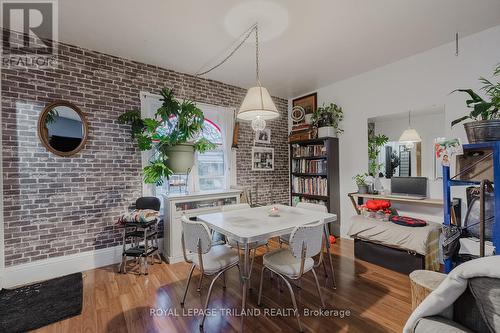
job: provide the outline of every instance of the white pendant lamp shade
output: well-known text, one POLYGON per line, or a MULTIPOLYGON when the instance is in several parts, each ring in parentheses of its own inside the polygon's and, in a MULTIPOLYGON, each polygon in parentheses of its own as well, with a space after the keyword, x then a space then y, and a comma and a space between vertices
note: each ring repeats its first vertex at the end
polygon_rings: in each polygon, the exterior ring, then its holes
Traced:
POLYGON ((412 142, 421 142, 422 140, 420 136, 417 131, 413 128, 409 127, 403 132, 399 139, 399 142, 407 143, 412 142))
POLYGON ((420 136, 417 131, 413 128, 411 126, 411 111, 409 111, 408 114, 408 127, 402 134, 399 139, 399 142, 404 143, 410 143, 421 142, 422 140, 420 136))
POLYGON ((261 86, 257 86, 249 89, 238 112, 237 117, 239 119, 249 121, 259 118, 263 120, 269 120, 274 119, 279 117, 279 113, 267 89, 261 86))

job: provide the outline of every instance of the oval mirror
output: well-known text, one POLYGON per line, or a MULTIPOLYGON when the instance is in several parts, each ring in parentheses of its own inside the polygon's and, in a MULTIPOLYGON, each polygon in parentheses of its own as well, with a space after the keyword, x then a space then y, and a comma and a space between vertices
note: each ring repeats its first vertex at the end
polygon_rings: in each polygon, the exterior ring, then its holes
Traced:
POLYGON ((84 146, 86 142, 88 134, 88 125, 85 116, 77 106, 69 102, 63 101, 57 101, 47 106, 41 114, 38 123, 38 132, 41 141, 48 150, 59 156, 71 156, 79 152, 84 146))

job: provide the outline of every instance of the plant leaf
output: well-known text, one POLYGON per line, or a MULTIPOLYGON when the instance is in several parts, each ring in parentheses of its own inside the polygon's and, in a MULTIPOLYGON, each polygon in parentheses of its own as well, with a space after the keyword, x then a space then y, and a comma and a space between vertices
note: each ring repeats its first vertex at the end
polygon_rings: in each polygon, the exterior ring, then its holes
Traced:
POLYGON ((453 121, 452 121, 451 125, 452 127, 459 123, 463 121, 471 118, 471 117, 467 115, 468 116, 464 116, 460 118, 456 119, 453 121))

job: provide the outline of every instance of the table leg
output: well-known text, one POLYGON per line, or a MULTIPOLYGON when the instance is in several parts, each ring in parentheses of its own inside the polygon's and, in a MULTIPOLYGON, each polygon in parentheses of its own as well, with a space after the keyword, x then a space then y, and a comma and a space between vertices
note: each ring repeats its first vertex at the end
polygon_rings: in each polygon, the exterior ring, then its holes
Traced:
POLYGON ((242 280, 242 306, 241 327, 240 332, 243 332, 244 317, 244 313, 246 309, 246 299, 248 290, 250 274, 249 269, 249 246, 247 242, 244 247, 244 260, 241 278, 242 280))
POLYGON ((324 231, 326 242, 327 257, 328 257, 332 278, 333 288, 336 289, 336 281, 334 271, 333 264, 331 256, 330 247, 329 235, 328 228, 328 224, 325 224, 324 227, 324 231))

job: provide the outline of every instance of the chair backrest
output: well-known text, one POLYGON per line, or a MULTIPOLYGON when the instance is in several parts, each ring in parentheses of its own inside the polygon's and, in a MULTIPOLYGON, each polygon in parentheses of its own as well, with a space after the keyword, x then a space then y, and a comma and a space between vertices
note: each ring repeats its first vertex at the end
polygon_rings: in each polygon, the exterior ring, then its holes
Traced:
POLYGON ((296 227, 291 234, 289 243, 293 256, 297 258, 301 258, 302 254, 303 244, 306 247, 305 258, 309 258, 314 256, 318 254, 321 250, 322 246, 322 241, 323 221, 318 221, 312 223, 296 227))
POLYGON ((138 209, 149 209, 157 211, 161 210, 160 209, 161 203, 159 199, 156 197, 141 197, 137 199, 135 205, 137 210, 138 209))
POLYGON ((246 209, 251 208, 249 204, 247 203, 239 203, 241 204, 226 205, 222 206, 222 211, 229 211, 241 209, 246 209))
POLYGON ((186 216, 182 216, 182 225, 184 245, 186 250, 191 252, 198 253, 198 243, 200 242, 201 253, 204 254, 210 251, 211 247, 211 238, 210 233, 208 227, 204 224, 200 222, 194 221, 190 221, 186 216))
POLYGON ((298 202, 296 205, 297 208, 301 208, 302 209, 318 211, 328 213, 328 210, 326 206, 319 204, 310 203, 304 202, 298 202))

